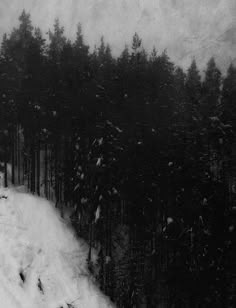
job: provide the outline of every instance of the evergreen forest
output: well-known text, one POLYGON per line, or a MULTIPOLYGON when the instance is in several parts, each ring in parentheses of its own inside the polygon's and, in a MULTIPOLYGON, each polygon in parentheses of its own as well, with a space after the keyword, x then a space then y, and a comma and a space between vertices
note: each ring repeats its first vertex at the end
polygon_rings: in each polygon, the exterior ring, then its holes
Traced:
POLYGON ((144 49, 141 38, 136 32, 118 57, 114 57, 110 46, 103 37, 95 48, 87 45, 83 33, 82 25, 78 23, 75 41, 68 39, 58 18, 47 35, 33 26, 30 15, 23 11, 19 18, 18 26, 2 37, 0 57, 0 159, 4 185, 25 185, 31 193, 48 198, 55 204, 62 216, 69 220, 79 237, 83 237, 89 244, 88 265, 100 288, 121 308, 143 307, 210 308, 233 307, 235 302, 236 273, 235 269, 236 183, 236 68, 231 64, 223 75, 212 56, 202 73, 194 59, 188 69, 184 70, 173 63, 166 51, 158 51, 158 45, 150 53, 144 49), (99 255, 95 263, 93 257, 94 248, 99 255))

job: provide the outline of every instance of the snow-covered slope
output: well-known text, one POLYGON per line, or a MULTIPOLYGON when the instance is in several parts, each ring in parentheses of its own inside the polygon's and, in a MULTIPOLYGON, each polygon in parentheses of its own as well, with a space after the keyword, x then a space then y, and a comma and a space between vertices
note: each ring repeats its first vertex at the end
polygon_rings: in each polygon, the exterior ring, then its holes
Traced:
POLYGON ((72 231, 60 217, 52 205, 45 200, 28 194, 6 189, 0 188, 0 308, 69 308, 67 307, 81 308, 113 307, 109 300, 98 290, 88 273, 86 264, 87 250, 87 245, 81 240, 76 239, 72 231))

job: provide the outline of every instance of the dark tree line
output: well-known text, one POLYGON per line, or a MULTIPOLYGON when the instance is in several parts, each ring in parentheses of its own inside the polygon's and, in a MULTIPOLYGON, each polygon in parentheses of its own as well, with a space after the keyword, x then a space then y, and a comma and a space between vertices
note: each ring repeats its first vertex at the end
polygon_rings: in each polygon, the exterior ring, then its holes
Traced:
POLYGON ((19 26, 3 36, 0 59, 0 158, 5 176, 4 183, 23 184, 32 192, 55 201, 63 216, 68 211, 75 230, 90 242, 89 265, 104 291, 121 307, 233 307, 235 284, 235 253, 236 151, 235 141, 236 127, 236 68, 231 65, 225 77, 217 67, 214 58, 210 59, 202 79, 194 59, 186 73, 172 62, 165 51, 159 54, 155 48, 150 54, 146 52, 137 33, 133 37, 131 47, 126 46, 118 58, 113 57, 110 46, 101 38, 100 44, 91 51, 84 41, 81 25, 79 23, 74 43, 65 37, 63 27, 56 21, 46 40, 39 29, 32 26, 30 15, 24 11, 19 18, 19 26), (97 268, 92 262, 92 251, 94 247, 100 252, 97 268))

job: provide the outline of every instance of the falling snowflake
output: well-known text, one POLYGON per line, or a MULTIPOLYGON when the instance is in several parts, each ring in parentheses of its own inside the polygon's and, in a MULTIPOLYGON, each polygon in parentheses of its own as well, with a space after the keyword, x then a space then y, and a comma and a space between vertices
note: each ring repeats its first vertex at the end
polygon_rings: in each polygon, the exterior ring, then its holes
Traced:
POLYGON ((95 213, 95 224, 97 222, 100 217, 100 215, 101 211, 100 206, 98 206, 95 213))
POLYGON ((101 166, 102 158, 103 157, 99 157, 97 161, 96 166, 101 166))

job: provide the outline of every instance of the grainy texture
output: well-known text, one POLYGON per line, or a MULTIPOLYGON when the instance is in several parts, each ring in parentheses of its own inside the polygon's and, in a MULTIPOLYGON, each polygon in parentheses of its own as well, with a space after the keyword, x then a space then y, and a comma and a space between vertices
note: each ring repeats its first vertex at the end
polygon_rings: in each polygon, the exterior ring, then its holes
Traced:
POLYGON ((49 0, 46 6, 40 6, 36 17, 36 6, 31 10, 33 18, 25 11, 21 13, 16 27, 3 37, 0 56, 0 140, 1 182, 5 185, 23 185, 33 192, 54 201, 62 216, 69 220, 78 234, 89 242, 88 265, 104 292, 112 298, 120 308, 141 307, 192 307, 231 307, 235 299, 235 275, 236 147, 236 68, 231 64, 226 71, 224 64, 229 63, 229 54, 233 54, 234 43, 234 2, 212 1, 174 1, 156 2, 158 10, 151 7, 155 2, 113 1, 85 2, 81 9, 84 13, 76 30, 72 31, 78 11, 69 0, 62 13, 64 0, 54 8, 49 0), (47 34, 33 27, 34 22, 41 17, 41 28, 46 28, 58 13, 61 19, 56 19, 47 34), (99 251, 98 267, 93 267, 92 252, 95 247, 99 251), (92 46, 96 40, 98 46, 89 48, 88 41, 92 46), (114 32, 114 27, 124 32, 114 32), (149 50, 152 43, 156 48, 149 50), (127 38, 129 45, 124 47, 127 38))

